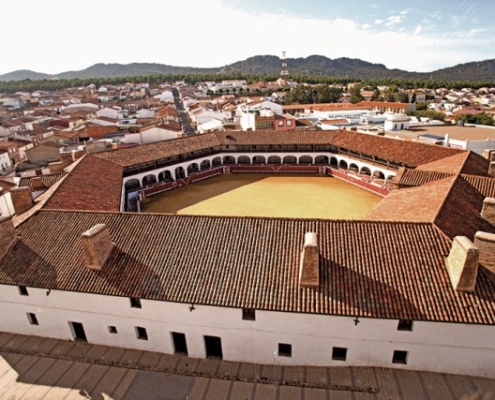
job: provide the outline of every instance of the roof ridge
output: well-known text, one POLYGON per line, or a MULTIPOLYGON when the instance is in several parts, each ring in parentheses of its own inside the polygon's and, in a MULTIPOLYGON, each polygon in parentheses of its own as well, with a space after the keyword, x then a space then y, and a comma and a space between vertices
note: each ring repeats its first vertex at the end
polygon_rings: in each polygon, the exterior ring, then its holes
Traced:
MULTIPOLYGON (((446 202, 456 183, 460 177, 460 174, 456 174, 455 177, 452 182, 449 189, 448 189, 446 194, 443 199, 436 212, 432 222, 435 226, 438 218, 446 202)), ((453 177, 448 177, 446 178, 440 180, 443 180, 450 179, 453 177)), ((433 182, 437 182, 439 181, 435 181, 433 182)))

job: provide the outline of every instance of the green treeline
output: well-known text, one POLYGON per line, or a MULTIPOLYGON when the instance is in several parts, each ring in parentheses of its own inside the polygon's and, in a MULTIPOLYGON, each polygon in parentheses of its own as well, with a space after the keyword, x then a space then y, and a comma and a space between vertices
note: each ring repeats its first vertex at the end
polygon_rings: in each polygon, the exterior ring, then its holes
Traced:
MULTIPOLYGON (((79 87, 94 84, 98 87, 108 85, 115 85, 124 84, 128 82, 139 83, 147 82, 152 86, 166 82, 172 83, 179 80, 192 84, 207 81, 216 81, 238 79, 245 79, 248 84, 274 81, 278 80, 278 75, 252 75, 237 72, 230 74, 172 74, 142 75, 122 77, 75 79, 57 79, 6 81, 0 81, 0 93, 31 92, 38 90, 55 91, 73 87, 79 87)), ((395 86, 402 89, 416 89, 420 88, 435 89, 439 88, 456 89, 461 89, 466 87, 476 89, 495 86, 495 82, 485 82, 469 80, 458 81, 436 80, 410 80, 399 78, 383 78, 368 80, 364 80, 346 77, 319 76, 305 75, 296 75, 291 77, 291 80, 299 83, 331 85, 340 85, 345 86, 352 82, 359 82, 362 88, 375 88, 379 86, 395 86)))

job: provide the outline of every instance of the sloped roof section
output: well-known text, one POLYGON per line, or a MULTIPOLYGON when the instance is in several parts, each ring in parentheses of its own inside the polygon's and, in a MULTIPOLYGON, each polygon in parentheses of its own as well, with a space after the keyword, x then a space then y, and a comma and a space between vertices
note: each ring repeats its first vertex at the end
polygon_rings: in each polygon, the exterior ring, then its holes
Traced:
POLYGON ((455 180, 455 177, 450 177, 439 180, 430 182, 420 186, 416 187, 395 190, 391 192, 372 210, 365 217, 366 220, 383 221, 433 222, 437 215, 455 180))
POLYGON ((415 167, 463 152, 462 150, 423 143, 400 140, 373 135, 364 134, 345 130, 340 130, 331 141, 332 145, 348 149, 357 152, 404 164, 409 167, 415 167))
POLYGON ((120 211, 123 169, 119 166, 107 161, 101 159, 93 155, 87 154, 71 172, 50 199, 45 203, 44 208, 49 209, 77 210, 106 211, 120 211))
POLYGON ((184 138, 168 140, 149 144, 145 144, 129 148, 125 148, 94 154, 98 157, 124 167, 147 163, 164 158, 201 150, 219 146, 220 144, 217 138, 214 134, 206 134, 202 135, 196 135, 184 138))
POLYGON ((479 275, 475 293, 469 294, 454 291, 444 265, 444 254, 449 254, 449 240, 430 224, 350 221, 252 218, 230 218, 122 213, 60 212, 41 210, 18 228, 18 238, 0 264, 0 283, 5 284, 161 300, 191 304, 319 314, 491 324, 495 324, 494 286, 483 274, 479 275), (80 243, 82 233, 99 223, 107 225, 115 245, 101 272, 85 269, 83 249, 80 243), (317 233, 320 251, 320 285, 318 289, 301 288, 298 283, 299 262, 305 231, 317 233))
POLYGON ((473 152, 467 151, 463 151, 453 155, 421 165, 416 170, 432 171, 450 174, 457 174, 461 173, 484 176, 488 176, 488 171, 489 163, 485 158, 473 152))
POLYGON ((477 231, 481 231, 494 233, 494 229, 491 224, 481 217, 480 214, 482 209, 484 196, 465 179, 461 176, 457 176, 434 222, 437 227, 451 239, 457 236, 465 236, 474 241, 474 236, 477 231))
POLYGON ((42 188, 45 189, 49 188, 65 176, 65 173, 57 173, 59 174, 54 174, 42 175, 34 177, 22 177, 19 182, 19 187, 29 187, 32 191, 33 189, 32 180, 38 178, 41 180, 42 188))
POLYGON ((468 183, 479 191, 484 197, 488 197, 493 198, 495 197, 495 177, 488 177, 472 175, 463 175, 462 176, 468 183))
POLYGON ((261 130, 259 131, 239 131, 217 132, 216 134, 220 142, 225 145, 231 144, 240 145, 286 145, 297 144, 301 145, 322 144, 329 144, 335 136, 336 132, 317 130, 297 131, 299 130, 289 131, 261 130))
POLYGON ((415 169, 402 168, 403 171, 392 178, 390 182, 397 185, 401 188, 420 186, 426 183, 439 180, 454 175, 448 173, 432 171, 426 171, 415 169))

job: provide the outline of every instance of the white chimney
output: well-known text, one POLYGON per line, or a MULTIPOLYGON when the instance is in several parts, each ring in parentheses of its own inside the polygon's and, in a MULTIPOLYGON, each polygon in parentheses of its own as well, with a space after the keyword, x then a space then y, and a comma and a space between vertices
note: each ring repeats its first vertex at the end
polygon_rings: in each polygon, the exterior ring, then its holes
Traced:
POLYGON ((299 276, 299 283, 301 287, 319 287, 319 250, 317 242, 317 234, 313 232, 307 232, 305 235, 305 241, 303 250, 301 254, 299 276))

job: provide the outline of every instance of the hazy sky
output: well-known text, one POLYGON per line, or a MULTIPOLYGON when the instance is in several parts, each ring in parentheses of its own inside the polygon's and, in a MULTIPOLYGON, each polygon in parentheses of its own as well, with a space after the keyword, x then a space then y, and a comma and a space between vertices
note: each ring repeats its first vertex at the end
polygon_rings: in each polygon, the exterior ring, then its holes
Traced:
POLYGON ((284 49, 289 58, 302 57, 317 54, 331 58, 350 57, 411 71, 429 71, 466 62, 495 58, 495 0, 415 0, 411 1, 389 0, 191 0, 141 1, 89 0, 78 2, 55 0, 6 0, 0 7, 2 14, 2 28, 0 74, 20 69, 27 69, 47 73, 55 73, 86 68, 96 63, 123 63, 142 62, 159 63, 177 66, 218 67, 257 55, 280 55, 284 49))

